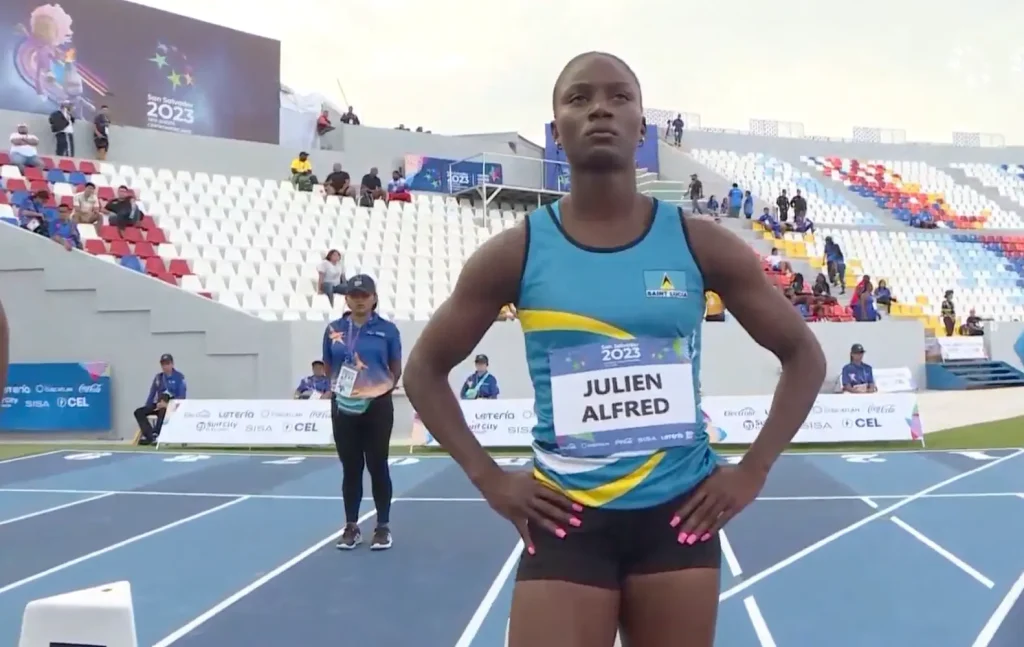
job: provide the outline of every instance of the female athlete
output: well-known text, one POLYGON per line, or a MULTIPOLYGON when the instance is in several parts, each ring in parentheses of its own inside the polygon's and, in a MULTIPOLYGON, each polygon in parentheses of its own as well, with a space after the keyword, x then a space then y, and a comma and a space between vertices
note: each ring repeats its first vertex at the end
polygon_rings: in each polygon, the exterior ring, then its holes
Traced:
POLYGON ((515 525, 525 544, 514 592, 509 633, 510 647, 612 647, 618 630, 629 647, 712 647, 719 593, 720 548, 717 531, 757 496, 771 467, 803 422, 825 377, 825 359, 818 343, 795 309, 769 284, 748 245, 712 221, 685 217, 679 208, 636 193, 635 152, 646 136, 639 83, 631 69, 614 55, 591 52, 571 60, 553 87, 554 133, 571 166, 571 194, 530 214, 523 223, 492 238, 469 259, 450 299, 436 311, 410 355, 405 380, 407 394, 425 424, 462 467, 492 507, 515 525), (756 442, 737 466, 720 465, 708 444, 700 406, 699 377, 704 291, 714 291, 754 339, 777 356, 783 368, 771 412, 756 442), (499 468, 468 429, 446 376, 475 348, 505 303, 516 303, 525 338, 526 358, 535 391, 534 470, 509 473, 499 468))

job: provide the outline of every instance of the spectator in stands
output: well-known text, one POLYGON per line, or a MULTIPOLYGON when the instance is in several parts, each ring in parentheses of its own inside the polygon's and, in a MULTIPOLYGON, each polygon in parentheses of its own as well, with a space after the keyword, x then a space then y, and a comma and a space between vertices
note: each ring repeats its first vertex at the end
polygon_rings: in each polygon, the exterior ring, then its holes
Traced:
POLYGON ((331 122, 328 109, 323 109, 318 117, 316 125, 316 132, 318 136, 322 136, 336 129, 331 122))
POLYGON ((800 219, 806 216, 807 208, 807 204, 806 200, 802 195, 800 189, 797 189, 790 202, 790 206, 792 207, 794 215, 794 219, 800 219))
POLYGON ((706 290, 705 295, 706 304, 705 315, 705 321, 712 322, 721 322, 725 321, 725 308, 721 298, 716 292, 706 290))
POLYGON ((392 180, 388 183, 387 196, 388 201, 396 200, 402 202, 412 202, 411 194, 408 189, 404 178, 399 170, 394 170, 392 180))
POLYGON ((50 196, 49 191, 45 189, 41 189, 30 194, 23 199, 18 206, 18 213, 19 225, 25 229, 49 238, 49 231, 48 222, 45 213, 45 205, 50 196))
POLYGON ((840 288, 840 294, 845 294, 845 277, 846 267, 844 255, 839 245, 828 235, 825 239, 823 263, 826 267, 831 284, 840 288))
POLYGON ((707 201, 707 207, 710 214, 716 214, 719 208, 719 204, 718 200, 715 195, 710 195, 707 201))
POLYGON ((869 280, 864 280, 859 284, 855 290, 854 297, 851 301, 851 306, 855 319, 860 322, 872 322, 877 321, 881 318, 876 308, 873 293, 873 286, 869 280))
POLYGON ((324 184, 326 195, 346 196, 355 199, 357 195, 354 187, 351 186, 351 181, 350 174, 343 170, 341 163, 335 163, 331 172, 326 178, 324 184))
POLYGON ((964 336, 983 336, 984 332, 983 323, 984 319, 977 316, 975 309, 969 309, 969 314, 964 323, 960 328, 960 334, 964 336))
POLYGON ((307 152, 303 151, 291 162, 290 169, 292 182, 297 191, 310 192, 317 181, 312 171, 312 166, 307 152))
POLYGON ((681 146, 681 140, 683 135, 684 123, 681 117, 681 112, 671 123, 671 125, 674 137, 674 146, 681 146))
POLYGON ((64 157, 75 157, 74 126, 76 119, 73 113, 73 104, 69 101, 65 101, 60 104, 59 108, 51 113, 49 117, 49 123, 56 142, 56 155, 64 157))
POLYGON ((790 205, 790 200, 785 189, 783 189, 778 197, 776 201, 776 205, 778 208, 778 214, 780 222, 785 222, 788 220, 788 216, 790 205))
POLYGON ((738 186, 738 184, 733 183, 728 195, 728 205, 729 203, 728 214, 730 218, 738 218, 743 203, 744 193, 738 186))
POLYGON ((166 413, 167 406, 171 399, 182 399, 186 398, 187 389, 184 375, 175 369, 173 356, 169 354, 163 354, 159 359, 161 370, 156 375, 153 381, 145 405, 134 410, 134 417, 139 426, 140 432, 140 445, 151 445, 158 439, 166 413), (148 420, 149 416, 156 416, 156 426, 152 425, 148 420))
POLYGON ((875 302, 883 306, 888 314, 891 312, 891 304, 897 302, 897 299, 893 297, 885 279, 880 279, 874 293, 875 302))
POLYGON ((772 232, 775 238, 782 238, 782 229, 780 224, 772 215, 768 207, 765 207, 758 219, 759 223, 772 232))
POLYGON ((368 173, 364 175, 361 181, 360 192, 360 204, 364 206, 372 207, 374 200, 384 200, 386 195, 382 187, 382 183, 379 177, 377 167, 372 167, 368 173))
POLYGON ((754 209, 754 199, 750 191, 746 191, 744 194, 743 205, 743 212, 746 219, 750 220, 752 217, 754 209))
POLYGON ((109 147, 109 128, 111 124, 109 113, 109 109, 107 105, 101 105, 93 120, 93 127, 94 131, 93 136, 97 160, 105 160, 109 147))
POLYGON ((908 222, 913 227, 927 229, 935 229, 937 226, 928 210, 923 210, 919 212, 911 215, 908 222))
POLYGON ((126 228, 130 226, 135 226, 139 224, 144 216, 136 200, 134 193, 126 186, 122 185, 118 188, 117 197, 106 204, 104 208, 110 219, 110 223, 118 229, 119 234, 123 236, 126 228))
POLYGON ((703 197, 703 191, 702 182, 698 179, 698 174, 695 173, 691 175, 690 183, 688 189, 688 195, 690 200, 693 213, 702 214, 703 212, 698 201, 703 197))
POLYGON ((341 261, 341 253, 335 249, 331 249, 317 268, 318 274, 318 290, 320 294, 325 294, 333 307, 335 294, 344 294, 344 285, 346 281, 344 274, 344 268, 341 261))
POLYGON ((778 248, 773 247, 768 256, 765 257, 765 261, 771 271, 781 271, 781 266, 784 262, 778 248))
POLYGON ((784 227, 786 231, 798 233, 814 233, 814 223, 803 214, 801 215, 795 215, 793 223, 785 223, 784 227))
POLYGON ((722 199, 720 206, 720 216, 728 216, 729 211, 730 207, 730 200, 728 195, 722 199))
POLYGON ((857 343, 852 345, 850 352, 850 363, 843 367, 841 374, 842 392, 847 393, 873 393, 878 391, 873 375, 873 370, 871 366, 863 362, 865 351, 861 344, 857 343))
POLYGON ((11 134, 9 155, 12 163, 23 171, 28 167, 41 167, 42 163, 38 155, 37 147, 38 143, 38 138, 34 135, 30 134, 27 124, 19 124, 16 129, 15 133, 11 134))
POLYGON ((65 204, 60 204, 58 208, 58 217, 50 228, 50 237, 56 242, 60 243, 69 251, 82 248, 82 243, 80 234, 78 230, 77 225, 72 216, 72 211, 70 206, 65 204))
POLYGON ((831 295, 831 291, 827 277, 823 273, 819 273, 816 278, 812 288, 812 294, 815 296, 826 300, 826 302, 835 303, 836 301, 831 295))
POLYGON ((354 108, 351 106, 349 106, 346 112, 342 114, 340 119, 342 123, 349 125, 353 125, 357 126, 361 123, 358 117, 354 112, 354 108))
POLYGON ((496 399, 500 392, 496 378, 489 371, 489 361, 487 356, 479 353, 475 358, 475 370, 464 383, 460 391, 460 398, 464 400, 485 399, 496 399))
POLYGON ((299 383, 294 394, 294 399, 329 399, 331 396, 331 388, 330 379, 326 374, 325 363, 319 359, 312 362, 312 374, 302 379, 299 383))
POLYGON ((95 184, 88 182, 84 186, 82 191, 75 195, 74 200, 74 219, 79 224, 90 224, 97 225, 102 224, 101 203, 95 184))
POLYGON ((956 328, 956 316, 955 305, 953 300, 954 294, 953 290, 947 290, 944 295, 940 310, 943 323, 947 338, 953 336, 956 328))

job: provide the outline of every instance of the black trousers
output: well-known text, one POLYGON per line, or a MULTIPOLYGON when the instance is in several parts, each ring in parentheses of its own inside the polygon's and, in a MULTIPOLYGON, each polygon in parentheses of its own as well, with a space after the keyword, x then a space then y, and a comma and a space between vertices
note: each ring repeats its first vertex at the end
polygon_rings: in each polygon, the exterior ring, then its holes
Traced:
POLYGON ((332 423, 334 440, 343 471, 342 491, 347 523, 357 523, 363 492, 363 477, 364 469, 369 472, 378 523, 382 525, 389 523, 390 508, 392 497, 392 484, 388 463, 389 449, 394 420, 394 406, 391 394, 387 394, 372 401, 367 410, 363 414, 354 415, 341 412, 332 404, 332 423))
POLYGON ((166 413, 166 408, 158 408, 153 404, 148 404, 139 408, 134 411, 134 417, 140 429, 142 440, 149 444, 153 443, 159 435, 166 413), (156 416, 156 426, 154 427, 148 420, 149 416, 156 416))
POLYGON ((56 155, 63 157, 74 157, 75 153, 74 134, 61 132, 59 133, 55 133, 56 141, 56 155))

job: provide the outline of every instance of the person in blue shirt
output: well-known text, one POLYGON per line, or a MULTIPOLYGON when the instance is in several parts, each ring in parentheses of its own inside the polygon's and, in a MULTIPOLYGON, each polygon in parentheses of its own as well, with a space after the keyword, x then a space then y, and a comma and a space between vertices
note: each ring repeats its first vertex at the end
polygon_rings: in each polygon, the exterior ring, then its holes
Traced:
POLYGON ((480 354, 475 357, 475 372, 471 374, 462 387, 460 393, 460 398, 465 400, 480 399, 496 399, 500 392, 496 378, 489 371, 489 361, 486 355, 480 354))
POLYGON ((312 363, 312 374, 302 379, 299 383, 294 394, 294 399, 330 398, 331 384, 330 379, 326 374, 324 361, 317 360, 312 363))
POLYGON ((389 527, 392 486, 388 463, 388 455, 394 420, 392 392, 400 377, 402 368, 401 338, 397 326, 376 313, 377 295, 374 280, 364 273, 349 278, 345 290, 345 299, 348 310, 342 317, 328 324, 323 337, 323 361, 331 382, 333 435, 343 472, 342 493, 347 523, 336 546, 342 550, 352 550, 362 542, 358 521, 363 492, 363 469, 369 472, 377 522, 371 541, 371 550, 389 549, 394 541, 389 527))
POLYGON ((772 215, 768 207, 765 207, 762 213, 759 217, 757 221, 762 224, 766 228, 771 230, 775 238, 782 238, 783 233, 782 230, 781 225, 772 215))
POLYGON ((728 205, 729 203, 728 213, 729 217, 738 218, 743 203, 744 193, 738 186, 738 184, 734 183, 728 193, 728 205))
POLYGON ((850 363, 843 367, 841 375, 842 388, 844 393, 873 393, 878 391, 874 380, 872 367, 862 361, 866 350, 861 344, 857 343, 852 345, 850 353, 850 363))
POLYGON ((835 243, 831 236, 826 236, 824 247, 824 256, 823 261, 827 269, 829 278, 833 285, 840 287, 840 294, 845 294, 845 277, 846 267, 844 255, 839 245, 835 243))
POLYGON ((187 391, 186 381, 183 374, 175 369, 173 355, 164 353, 160 358, 160 370, 152 381, 145 405, 136 409, 134 415, 140 430, 139 445, 151 445, 157 440, 166 414, 168 402, 173 399, 185 399, 187 391), (149 416, 156 416, 156 426, 152 425, 149 421, 149 416))
POLYGON ((67 250, 78 249, 82 248, 81 237, 77 225, 72 218, 72 213, 70 207, 65 204, 61 204, 58 209, 58 219, 54 221, 50 227, 50 235, 51 239, 63 245, 67 250))
POLYGON ((20 227, 49 238, 49 225, 45 213, 45 205, 50 196, 48 190, 39 190, 25 197, 18 205, 18 219, 20 227))
POLYGON ((635 169, 636 152, 649 134, 643 123, 642 91, 633 70, 616 55, 590 51, 571 60, 559 75, 552 92, 553 138, 566 154, 572 179, 569 195, 538 209, 483 244, 467 261, 449 299, 437 309, 420 335, 406 367, 405 391, 424 425, 465 472, 492 509, 512 523, 523 539, 508 628, 508 647, 611 647, 621 626, 623 645, 712 647, 723 559, 718 530, 757 497, 770 469, 806 419, 825 377, 825 359, 818 341, 798 313, 764 277, 760 262, 742 239, 710 219, 689 217, 681 208, 637 192, 635 169), (781 361, 782 377, 766 423, 737 466, 721 463, 710 446, 700 402, 701 342, 706 290, 716 292, 742 327, 781 361), (524 335, 525 357, 534 389, 533 470, 505 470, 497 464, 469 427, 447 377, 476 348, 505 303, 515 303, 524 335))
POLYGON ((715 195, 711 195, 707 200, 707 207, 710 214, 717 214, 719 209, 719 202, 715 195))
POLYGON ((754 209, 754 199, 750 191, 746 191, 744 194, 743 203, 743 212, 746 218, 746 219, 750 220, 752 218, 754 209))

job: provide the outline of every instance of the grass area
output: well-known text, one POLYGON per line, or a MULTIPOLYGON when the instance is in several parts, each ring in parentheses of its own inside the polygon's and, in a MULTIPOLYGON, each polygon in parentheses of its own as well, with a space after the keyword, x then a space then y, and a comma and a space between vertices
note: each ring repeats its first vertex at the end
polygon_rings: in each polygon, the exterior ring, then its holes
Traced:
MULTIPOLYGON (((926 448, 940 450, 1014 448, 1024 448, 1024 416, 1009 419, 966 426, 933 433, 926 436, 926 448)), ((0 443, 0 459, 66 449, 96 452, 118 450, 127 450, 144 452, 157 450, 149 447, 140 447, 123 443, 78 442, 56 443, 0 443)), ((912 442, 894 443, 870 443, 835 445, 831 444, 802 445, 791 447, 792 453, 812 451, 851 452, 888 451, 921 449, 921 444, 912 442)), ((333 454, 333 448, 279 448, 257 448, 249 451, 270 454, 333 454)), ((239 448, 188 446, 185 450, 211 452, 238 452, 239 448)), ((444 455, 444 451, 434 448, 414 447, 411 453, 415 455, 444 455)), ((523 455, 528 453, 522 449, 499 449, 491 451, 496 455, 523 455)), ((741 453, 745 448, 737 444, 717 447, 725 453, 741 453)), ((392 456, 401 456, 409 450, 398 447, 392 449, 392 456)))

